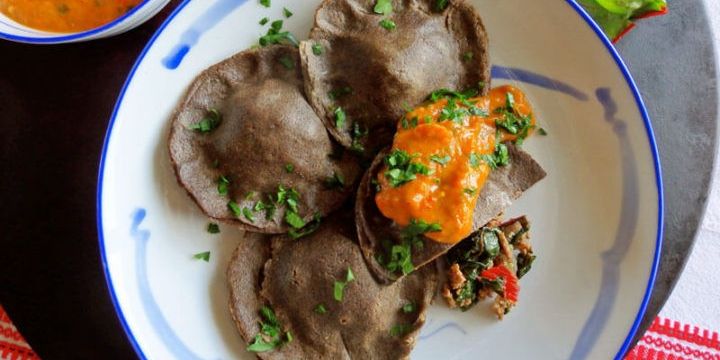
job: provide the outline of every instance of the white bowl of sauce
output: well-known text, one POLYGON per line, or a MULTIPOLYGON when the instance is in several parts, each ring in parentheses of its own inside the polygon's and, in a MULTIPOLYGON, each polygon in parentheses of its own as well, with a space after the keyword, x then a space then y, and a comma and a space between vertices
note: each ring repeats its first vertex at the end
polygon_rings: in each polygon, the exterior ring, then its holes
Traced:
POLYGON ((43 44, 53 44, 85 41, 112 36, 129 30, 143 23, 157 13, 167 4, 170 0, 0 0, 0 39, 26 43, 43 44))

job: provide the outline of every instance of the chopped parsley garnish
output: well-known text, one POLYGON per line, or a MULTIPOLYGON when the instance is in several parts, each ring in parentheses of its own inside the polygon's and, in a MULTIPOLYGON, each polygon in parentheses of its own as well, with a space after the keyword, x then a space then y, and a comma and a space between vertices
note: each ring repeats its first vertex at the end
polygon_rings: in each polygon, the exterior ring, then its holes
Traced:
POLYGON ((401 120, 401 124, 403 128, 404 129, 408 129, 417 127, 419 121, 417 117, 413 117, 412 119, 408 120, 407 118, 403 117, 401 120))
POLYGON ((396 28, 396 23, 393 21, 389 19, 382 19, 379 23, 379 25, 389 31, 395 30, 396 28))
POLYGON ((474 53, 472 52, 467 52, 463 54, 463 60, 466 61, 471 61, 473 59, 474 55, 474 53))
POLYGON ((219 194, 222 195, 227 195, 228 191, 228 187, 230 183, 229 179, 225 176, 222 175, 218 178, 217 183, 217 189, 219 194))
POLYGON ((204 252, 203 252, 195 254, 193 256, 194 259, 202 260, 206 262, 209 262, 210 256, 210 252, 208 251, 204 252))
POLYGON ((281 326, 273 310, 267 306, 263 306, 260 311, 261 317, 260 325, 261 329, 259 334, 255 335, 253 342, 246 348, 247 351, 254 352, 263 352, 272 350, 284 344, 292 341, 293 337, 290 331, 285 332, 284 339, 281 326))
POLYGON ((358 122, 353 122, 353 128, 351 134, 352 141, 351 144, 351 150, 352 150, 358 153, 363 153, 365 150, 364 146, 361 142, 363 138, 367 137, 369 130, 366 128, 362 128, 358 122))
POLYGON ((493 170, 506 165, 509 163, 509 154, 508 149, 506 145, 501 143, 495 145, 495 150, 493 154, 485 154, 481 156, 481 159, 490 166, 493 170))
POLYGON ((265 35, 259 38, 258 44, 263 47, 274 44, 279 44, 283 43, 287 44, 291 44, 297 47, 299 43, 293 34, 288 31, 281 31, 283 24, 283 20, 277 20, 272 22, 270 27, 265 35))
POLYGON ((420 249, 424 246, 421 235, 430 232, 437 232, 442 230, 441 226, 437 223, 428 223, 420 219, 412 219, 409 225, 401 230, 401 243, 393 245, 390 249, 390 256, 389 260, 385 265, 386 269, 392 272, 401 271, 405 276, 414 270, 414 265, 412 262, 412 248, 420 249))
POLYGON ((393 9, 392 4, 392 0, 377 0, 373 10, 376 14, 381 14, 386 16, 392 13, 393 9))
POLYGON ((319 228, 322 219, 319 213, 316 213, 313 218, 313 220, 304 225, 301 229, 291 229, 288 231, 288 235, 295 240, 304 236, 311 234, 319 228))
POLYGON ((333 293, 334 299, 339 302, 343 301, 345 287, 351 282, 355 280, 355 276, 351 269, 348 266, 346 276, 344 281, 334 281, 333 293))
POLYGON ((435 3, 435 10, 438 11, 442 11, 446 9, 448 5, 448 1, 450 0, 436 0, 435 3))
POLYGON ((294 171, 294 165, 289 163, 285 165, 285 169, 287 173, 293 173, 294 171))
POLYGON ((282 56, 284 57, 280 57, 278 61, 287 69, 290 70, 295 68, 295 62, 291 58, 287 56, 282 56))
POLYGON ((251 209, 246 207, 242 209, 243 216, 249 221, 252 222, 254 222, 254 217, 251 209))
POLYGON ((269 8, 271 5, 271 0, 259 0, 259 3, 263 6, 269 8))
POLYGON ((213 234, 215 234, 220 233, 220 229, 218 224, 214 223, 209 223, 207 226, 207 232, 213 234))
POLYGON ((390 154, 385 157, 384 161, 387 167, 384 175, 392 187, 398 187, 415 179, 417 174, 430 175, 432 172, 425 164, 411 162, 415 157, 400 149, 395 149, 390 154))
POLYGON ((455 99, 462 100, 466 100, 475 96, 479 94, 479 88, 470 88, 462 92, 454 91, 445 88, 441 88, 432 92, 428 97, 428 100, 435 102, 443 98, 455 99))
POLYGON ((477 154, 478 153, 471 153, 469 157, 469 161, 472 168, 477 168, 481 165, 482 161, 482 156, 477 154))
POLYGON ((306 224, 304 220, 295 212, 291 210, 287 210, 285 214, 285 221, 292 227, 296 229, 300 229, 304 227, 306 224))
POLYGON ((319 304, 315 307, 314 312, 316 312, 318 314, 323 314, 327 313, 327 310, 324 304, 319 304))
POLYGON ((268 23, 269 22, 269 18, 267 17, 263 17, 265 18, 262 18, 259 22, 260 25, 264 25, 268 23))
POLYGON ((539 135, 546 136, 548 135, 548 133, 544 128, 540 128, 537 130, 539 135))
POLYGON ((323 46, 320 44, 315 43, 315 44, 312 45, 312 51, 314 55, 318 55, 318 56, 323 54, 324 50, 323 46))
POLYGON ((338 173, 334 171, 332 176, 326 178, 324 184, 326 188, 331 189, 343 189, 345 186, 345 179, 343 175, 338 173))
POLYGON ((442 231, 442 226, 438 223, 428 223, 421 219, 411 219, 410 224, 401 230, 401 235, 404 240, 409 241, 414 243, 421 240, 419 237, 425 233, 442 231))
POLYGON ((293 16, 293 14, 290 10, 285 7, 283 7, 283 15, 287 18, 291 18, 289 17, 293 16))
POLYGON ((220 113, 215 109, 209 109, 204 117, 197 123, 190 125, 188 129, 194 130, 201 133, 208 133, 218 127, 222 119, 220 113))
POLYGON ((430 160, 441 165, 446 165, 451 159, 451 157, 449 155, 443 156, 442 157, 438 155, 431 155, 430 158, 430 160))
POLYGON ((402 311, 405 313, 411 313, 415 312, 416 308, 416 305, 412 302, 411 302, 404 305, 403 304, 402 311))
POLYGON ((452 121, 457 124, 461 125, 463 122, 470 114, 469 110, 463 107, 458 106, 456 99, 450 97, 445 107, 441 111, 438 121, 452 121))
POLYGON ((329 98, 334 101, 339 99, 345 96, 353 93, 353 89, 348 86, 346 86, 339 88, 330 90, 328 93, 329 98))
POLYGON ((340 129, 344 127, 346 120, 346 114, 342 108, 341 107, 337 107, 334 112, 335 118, 335 124, 336 128, 340 129))
POLYGON ((407 324, 395 324, 390 330, 390 335, 396 337, 402 336, 406 334, 410 331, 412 330, 412 326, 407 324))
POLYGON ((477 188, 464 188, 464 192, 469 195, 472 196, 474 196, 477 192, 477 188))
POLYGON ((231 200, 230 200, 227 205, 228 207, 236 217, 240 217, 242 215, 242 211, 238 204, 235 201, 231 200))

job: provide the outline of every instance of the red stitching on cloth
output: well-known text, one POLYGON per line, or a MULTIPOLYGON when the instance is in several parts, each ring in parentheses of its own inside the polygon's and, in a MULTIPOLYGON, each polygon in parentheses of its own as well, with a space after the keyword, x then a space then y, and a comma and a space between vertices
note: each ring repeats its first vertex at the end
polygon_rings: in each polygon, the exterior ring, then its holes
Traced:
POLYGON ((715 360, 720 360, 720 354, 713 351, 702 350, 661 338, 647 334, 642 337, 641 342, 656 347, 654 348, 639 344, 627 354, 625 360, 667 360, 692 359, 715 360), (686 358, 680 355, 689 356, 686 358))
POLYGON ((0 358, 7 360, 41 360, 30 348, 23 347, 4 341, 0 340, 0 358))
POLYGON ((653 322, 648 331, 674 338, 701 346, 717 350, 720 350, 720 341, 718 332, 713 331, 712 333, 706 329, 701 329, 695 325, 691 332, 690 325, 671 320, 670 319, 657 317, 653 322))

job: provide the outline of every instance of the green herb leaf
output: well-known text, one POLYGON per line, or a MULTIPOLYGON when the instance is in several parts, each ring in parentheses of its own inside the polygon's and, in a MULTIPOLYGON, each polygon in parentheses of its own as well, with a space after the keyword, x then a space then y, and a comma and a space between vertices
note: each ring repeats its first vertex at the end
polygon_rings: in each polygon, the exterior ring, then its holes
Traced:
POLYGON ((304 220, 299 216, 297 212, 291 210, 287 210, 285 213, 285 220, 288 224, 289 225, 295 229, 299 229, 303 228, 306 224, 304 220))
POLYGON ((442 156, 442 157, 438 155, 431 155, 430 160, 441 165, 446 165, 451 159, 452 158, 448 155, 442 156))
POLYGON ((389 31, 395 30, 396 28, 396 24, 394 21, 387 19, 382 19, 379 23, 379 25, 389 31))
POLYGON ((401 120, 401 124, 403 129, 408 129, 417 127, 419 121, 417 117, 413 117, 412 119, 408 120, 407 118, 403 117, 401 120))
POLYGON ((343 299, 344 293, 344 289, 347 283, 339 281, 335 281, 334 283, 333 292, 334 299, 340 303, 343 299))
POLYGON ((424 164, 412 162, 413 157, 403 150, 395 149, 390 154, 385 157, 384 161, 387 167, 384 175, 392 187, 398 187, 406 183, 416 179, 416 175, 420 174, 427 175, 432 174, 432 171, 424 164))
POLYGON ((467 62, 472 60, 474 56, 474 53, 472 52, 465 52, 463 55, 463 60, 467 62))
POLYGON ((323 54, 324 50, 323 46, 320 44, 316 43, 312 45, 312 50, 313 54, 318 56, 323 54))
POLYGON ((346 279, 346 283, 348 283, 355 280, 355 278, 354 273, 353 273, 351 268, 349 267, 347 268, 346 279))
POLYGON ((392 13, 393 9, 392 4, 392 0, 377 0, 373 10, 375 13, 384 15, 386 16, 392 13))
POLYGON ((279 62, 287 69, 290 70, 295 68, 295 64, 294 60, 289 57, 285 56, 279 58, 279 62))
POLYGON ((340 129, 343 128, 346 120, 346 115, 344 111, 341 107, 337 107, 334 112, 335 116, 335 124, 336 128, 340 129))
POLYGON ((405 313, 411 313, 415 312, 416 308, 416 305, 412 302, 411 302, 404 305, 403 304, 402 311, 405 313))
POLYGON ((293 229, 292 228, 288 231, 288 235, 295 240, 304 236, 311 234, 319 228, 322 219, 319 213, 316 213, 313 218, 313 220, 309 222, 299 230, 293 229))
POLYGON ((259 3, 263 6, 267 8, 269 8, 271 5, 271 0, 259 0, 259 3))
POLYGON ((217 128, 221 122, 221 115, 217 110, 213 109, 209 109, 204 117, 197 123, 189 125, 189 129, 202 133, 208 133, 217 128))
POLYGON ((509 153, 506 145, 501 143, 497 143, 495 148, 495 152, 491 155, 487 154, 482 155, 481 159, 490 166, 493 170, 499 167, 506 166, 509 162, 509 153))
POLYGON ((266 306, 263 306, 260 311, 261 317, 263 319, 260 323, 261 331, 254 338, 253 342, 247 347, 247 351, 256 352, 263 352, 272 350, 294 339, 290 331, 286 331, 284 339, 281 335, 282 331, 278 320, 272 309, 266 306))
POLYGON ((476 153, 471 153, 469 157, 469 161, 472 168, 477 168, 481 165, 482 161, 482 157, 476 153))
POLYGON ((438 232, 442 231, 442 226, 438 223, 428 223, 421 219, 411 219, 409 224, 401 230, 401 236, 404 240, 409 241, 413 243, 417 241, 419 236, 431 232, 438 232))
POLYGON ((227 203, 228 207, 234 215, 235 217, 239 217, 242 215, 242 211, 239 206, 235 201, 231 200, 227 203))
POLYGON ((293 16, 293 14, 290 10, 284 7, 283 8, 283 15, 287 18, 291 18, 289 17, 293 16))
POLYGON ((483 228, 481 231, 481 234, 484 252, 491 258, 495 258, 500 252, 499 238, 497 232, 499 230, 487 228, 483 228))
POLYGON ((220 233, 220 229, 218 224, 214 223, 209 223, 207 226, 207 232, 213 234, 215 234, 220 233))
POLYGON ((407 324, 395 324, 390 330, 390 335, 394 337, 397 337, 405 335, 407 333, 412 330, 412 326, 407 324))
POLYGON ((448 5, 448 0, 436 0, 435 3, 435 10, 438 11, 442 11, 446 9, 448 5))
POLYGON ((268 23, 269 22, 269 18, 267 17, 263 17, 259 22, 260 25, 264 25, 268 23))
POLYGON ((252 212, 251 209, 247 208, 243 208, 242 211, 243 215, 248 221, 253 222, 254 222, 254 217, 252 212))
POLYGON ((225 176, 222 175, 218 178, 217 183, 217 189, 219 194, 222 195, 227 195, 228 193, 228 187, 230 183, 229 179, 225 176))
POLYGON ((477 188, 465 188, 464 191, 467 194, 471 196, 474 196, 477 192, 477 188))
POLYGON ((319 314, 323 314, 327 313, 327 310, 324 304, 319 304, 315 307, 314 312, 315 312, 319 314))
POLYGON ((357 122, 353 122, 353 128, 351 134, 352 141, 351 144, 351 150, 362 154, 365 150, 364 146, 361 140, 369 135, 369 130, 365 128, 361 128, 360 124, 357 122))
POLYGON ((210 252, 209 251, 198 253, 192 256, 195 259, 202 260, 206 262, 209 262, 210 256, 210 252))
POLYGON ((543 128, 540 128, 537 130, 539 135, 546 136, 548 135, 547 131, 543 128))

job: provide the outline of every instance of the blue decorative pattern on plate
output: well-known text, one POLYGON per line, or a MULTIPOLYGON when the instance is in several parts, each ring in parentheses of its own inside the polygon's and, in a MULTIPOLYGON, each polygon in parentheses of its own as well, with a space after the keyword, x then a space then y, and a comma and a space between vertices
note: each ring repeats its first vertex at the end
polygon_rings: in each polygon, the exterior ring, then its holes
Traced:
MULTIPOLYGON (((528 214, 533 221, 534 247, 539 257, 532 273, 523 279, 519 307, 499 323, 482 306, 465 313, 449 310, 439 302, 430 311, 413 358, 459 358, 475 354, 513 358, 606 358, 624 353, 645 306, 656 268, 662 220, 662 193, 657 155, 646 112, 627 71, 608 43, 574 2, 537 3, 518 0, 495 1, 475 0, 490 35, 494 85, 510 82, 522 88, 533 102, 540 125, 548 131, 550 136, 530 139, 525 146, 548 171, 549 177, 531 190, 509 210, 509 215, 528 214), (520 7, 530 16, 515 22, 520 7)), ((240 231, 225 226, 219 235, 205 233, 206 219, 177 185, 167 157, 166 138, 169 115, 190 81, 204 68, 252 45, 264 31, 256 22, 263 17, 281 18, 284 5, 296 14, 285 23, 294 34, 307 35, 317 0, 303 5, 275 0, 270 10, 245 0, 184 1, 154 36, 138 60, 119 99, 108 132, 101 165, 98 194, 98 222, 102 256, 111 293, 123 325, 140 356, 147 358, 250 358, 228 315, 224 271, 240 231), (192 254, 210 250, 210 262, 194 260, 192 254)))

